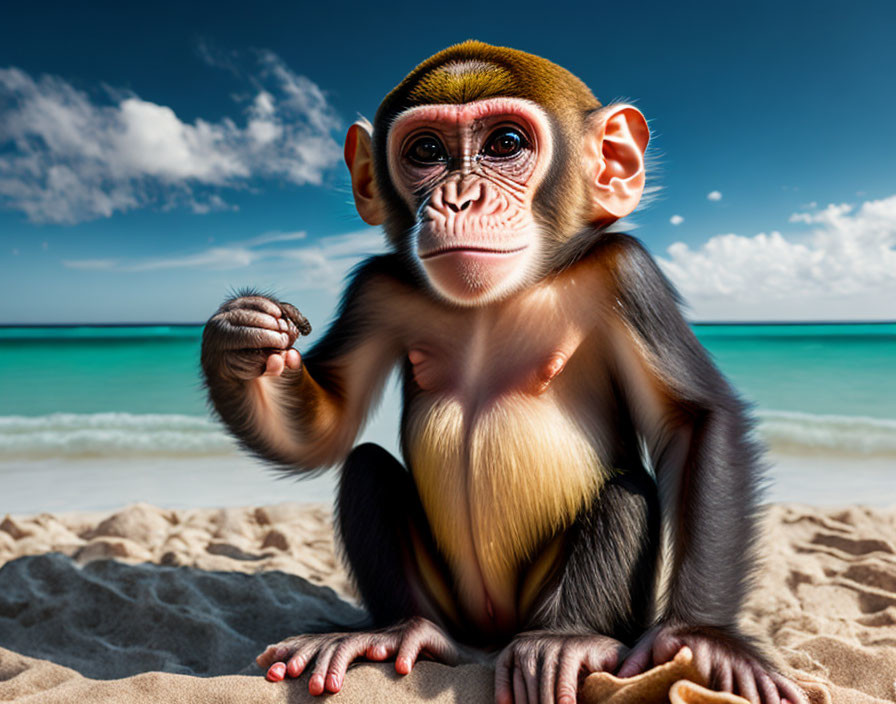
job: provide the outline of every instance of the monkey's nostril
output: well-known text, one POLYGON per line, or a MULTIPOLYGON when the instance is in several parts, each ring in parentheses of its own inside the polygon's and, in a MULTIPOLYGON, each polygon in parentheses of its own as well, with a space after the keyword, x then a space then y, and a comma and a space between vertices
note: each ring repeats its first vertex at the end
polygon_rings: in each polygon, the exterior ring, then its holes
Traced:
POLYGON ((459 206, 456 204, 449 201, 444 201, 445 205, 453 212, 459 212, 468 208, 471 204, 473 200, 466 200, 459 206))

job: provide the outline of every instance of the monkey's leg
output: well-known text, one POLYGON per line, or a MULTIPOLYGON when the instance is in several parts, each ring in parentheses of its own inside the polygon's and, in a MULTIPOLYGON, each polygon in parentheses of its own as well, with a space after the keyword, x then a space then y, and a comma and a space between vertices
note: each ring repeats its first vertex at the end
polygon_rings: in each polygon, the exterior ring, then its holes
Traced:
POLYGON ((578 517, 568 534, 566 561, 552 587, 546 590, 531 619, 531 627, 573 632, 585 629, 612 637, 630 645, 651 625, 654 596, 654 585, 660 541, 660 511, 656 483, 646 472, 640 468, 627 471, 607 482, 589 508, 578 517))
POLYGON ((642 469, 634 469, 609 480, 589 508, 578 517, 566 536, 565 558, 536 603, 528 624, 529 630, 519 635, 500 655, 496 667, 496 699, 501 704, 517 701, 543 701, 574 702, 581 672, 614 671, 629 646, 649 627, 653 613, 654 587, 660 539, 660 520, 657 488, 652 478, 642 469))
POLYGON ((313 695, 340 691, 348 666, 357 658, 383 661, 394 657, 398 674, 408 674, 422 651, 443 662, 455 662, 459 655, 456 645, 432 620, 438 619, 438 610, 430 592, 448 588, 412 478, 399 462, 383 449, 373 444, 363 444, 351 452, 342 470, 338 495, 336 524, 351 571, 378 630, 366 632, 301 635, 270 646, 257 659, 258 665, 268 669, 267 678, 274 681, 300 676, 313 661, 308 691, 313 695))
POLYGON ((363 600, 377 626, 387 626, 411 617, 421 617, 440 622, 439 609, 453 611, 448 585, 447 570, 438 554, 415 484, 410 474, 397 459, 378 445, 368 443, 359 446, 350 454, 342 471, 337 502, 337 529, 350 569, 363 600))

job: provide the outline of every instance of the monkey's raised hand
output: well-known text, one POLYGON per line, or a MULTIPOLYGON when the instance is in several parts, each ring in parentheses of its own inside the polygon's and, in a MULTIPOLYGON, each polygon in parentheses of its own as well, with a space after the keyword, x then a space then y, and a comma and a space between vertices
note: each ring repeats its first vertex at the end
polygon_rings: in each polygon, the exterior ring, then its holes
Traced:
POLYGON ((598 635, 562 635, 541 630, 519 634, 500 654, 496 663, 495 682, 495 697, 498 704, 574 704, 581 674, 614 670, 627 649, 622 643, 612 638, 598 635))
POLYGON ((340 691, 349 665, 360 657, 380 662, 394 657, 396 671, 402 675, 409 674, 419 657, 423 655, 447 664, 457 664, 460 652, 451 639, 435 624, 424 618, 414 618, 388 628, 371 632, 317 634, 298 636, 270 646, 256 658, 257 665, 267 669, 266 678, 271 681, 280 681, 287 677, 298 678, 313 660, 313 670, 309 680, 309 693, 316 696, 327 692, 334 693, 340 691))
POLYGON ((292 305, 259 295, 235 297, 225 302, 206 324, 203 334, 202 353, 202 364, 208 378, 222 377, 240 380, 252 380, 264 374, 278 376, 285 368, 298 369, 301 363, 299 352, 291 348, 298 336, 311 333, 311 326, 305 317, 292 305))

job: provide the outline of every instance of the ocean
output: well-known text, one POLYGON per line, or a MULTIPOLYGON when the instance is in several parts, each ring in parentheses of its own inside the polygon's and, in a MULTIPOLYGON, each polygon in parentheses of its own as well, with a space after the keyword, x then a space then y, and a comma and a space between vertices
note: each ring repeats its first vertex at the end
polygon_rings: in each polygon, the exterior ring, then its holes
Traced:
MULTIPOLYGON (((304 482, 278 481, 278 474, 241 452, 207 410, 198 367, 201 326, 121 326, 117 327, 0 327, 0 514, 67 510, 104 510, 139 500, 175 507, 229 505, 282 501, 329 500, 335 483, 331 474, 304 482)), ((830 505, 844 503, 896 504, 896 324, 694 324, 695 333, 739 392, 753 404, 759 437, 769 449, 770 499, 830 505)), ((398 393, 392 382, 383 405, 362 436, 397 452, 398 393)))

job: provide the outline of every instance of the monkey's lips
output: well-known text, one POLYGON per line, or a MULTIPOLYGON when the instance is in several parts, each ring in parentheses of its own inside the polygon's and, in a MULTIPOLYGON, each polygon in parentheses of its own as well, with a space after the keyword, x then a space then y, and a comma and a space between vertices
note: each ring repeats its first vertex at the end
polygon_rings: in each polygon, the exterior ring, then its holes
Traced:
POLYGON ((430 281, 441 294, 458 303, 473 303, 500 293, 510 287, 521 278, 527 267, 529 245, 506 249, 465 245, 440 248, 418 255, 430 281))
POLYGON ((421 260, 427 260, 439 257, 451 255, 470 255, 474 256, 481 255, 489 255, 506 256, 518 254, 527 248, 527 244, 522 246, 510 249, 503 249, 474 246, 456 246, 441 248, 419 255, 421 260))

